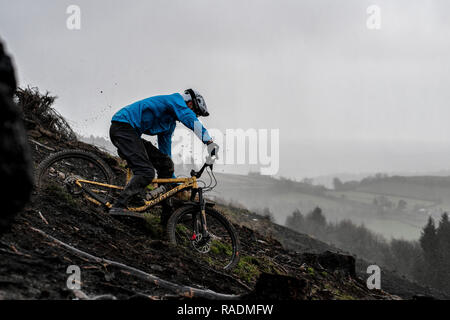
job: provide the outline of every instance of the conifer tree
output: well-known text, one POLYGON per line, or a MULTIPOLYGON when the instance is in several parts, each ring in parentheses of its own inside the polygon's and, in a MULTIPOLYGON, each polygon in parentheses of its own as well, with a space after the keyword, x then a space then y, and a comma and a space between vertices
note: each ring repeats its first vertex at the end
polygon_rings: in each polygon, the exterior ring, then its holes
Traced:
POLYGON ((440 279, 440 288, 448 290, 450 287, 450 223, 448 214, 444 213, 441 218, 439 225, 437 229, 436 234, 438 244, 439 262, 437 266, 440 279))
POLYGON ((437 232, 433 218, 430 216, 427 224, 424 228, 421 235, 420 242, 421 247, 422 247, 425 266, 423 278, 429 285, 433 286, 437 286, 439 283, 438 267, 439 261, 439 250, 438 245, 437 232))

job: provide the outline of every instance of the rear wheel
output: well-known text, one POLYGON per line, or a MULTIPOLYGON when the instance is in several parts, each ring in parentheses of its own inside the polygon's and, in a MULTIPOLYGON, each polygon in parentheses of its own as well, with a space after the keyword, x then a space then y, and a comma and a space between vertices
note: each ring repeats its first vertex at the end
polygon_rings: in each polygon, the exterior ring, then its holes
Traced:
MULTIPOLYGON (((39 190, 43 190, 51 188, 56 188, 65 190, 74 195, 82 194, 84 190, 80 186, 76 184, 76 180, 84 180, 91 181, 103 184, 112 184, 114 179, 114 175, 108 165, 96 155, 92 153, 80 150, 66 150, 51 155, 41 162, 36 170, 35 177, 36 186, 39 190)), ((111 189, 93 184, 83 183, 82 186, 106 202, 111 201, 111 189)))
POLYGON ((167 225, 167 230, 169 239, 172 243, 186 248, 191 250, 195 253, 199 260, 205 262, 211 266, 226 270, 232 269, 239 261, 239 254, 240 246, 236 231, 230 222, 218 211, 210 207, 206 207, 206 215, 207 227, 209 235, 207 239, 203 239, 201 233, 194 229, 201 230, 200 223, 201 225, 199 210, 197 206, 184 206, 175 211, 170 218, 167 225))

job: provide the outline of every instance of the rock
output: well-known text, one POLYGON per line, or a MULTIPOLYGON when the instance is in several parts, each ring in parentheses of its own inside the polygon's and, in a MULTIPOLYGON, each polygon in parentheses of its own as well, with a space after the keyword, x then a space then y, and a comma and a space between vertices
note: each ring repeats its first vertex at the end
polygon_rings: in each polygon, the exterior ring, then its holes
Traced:
POLYGON ((16 81, 14 71, 11 60, 4 52, 3 46, 0 41, 0 180, 4 185, 3 191, 0 194, 0 201, 2 208, 0 215, 0 234, 7 230, 15 214, 22 209, 29 199, 33 185, 32 162, 26 134, 20 111, 20 110, 13 101, 13 95, 16 89, 16 81))
POLYGON ((351 277, 356 278, 356 262, 354 256, 340 254, 329 251, 319 254, 305 253, 301 255, 307 264, 314 266, 318 266, 323 268, 331 272, 338 272, 351 277))
POLYGON ((249 300, 277 300, 281 301, 290 300, 303 300, 307 299, 309 288, 308 282, 304 279, 300 279, 288 276, 263 273, 260 276, 256 284, 254 291, 242 298, 249 300))

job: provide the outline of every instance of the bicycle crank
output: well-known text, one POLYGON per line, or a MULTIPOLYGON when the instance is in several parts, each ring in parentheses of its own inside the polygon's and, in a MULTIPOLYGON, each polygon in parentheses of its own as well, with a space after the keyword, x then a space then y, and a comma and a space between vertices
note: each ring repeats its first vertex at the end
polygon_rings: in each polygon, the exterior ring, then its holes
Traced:
POLYGON ((75 175, 71 174, 64 179, 64 183, 66 186, 66 187, 71 194, 78 195, 82 193, 83 191, 76 183, 76 181, 81 180, 82 180, 82 177, 80 176, 75 175))

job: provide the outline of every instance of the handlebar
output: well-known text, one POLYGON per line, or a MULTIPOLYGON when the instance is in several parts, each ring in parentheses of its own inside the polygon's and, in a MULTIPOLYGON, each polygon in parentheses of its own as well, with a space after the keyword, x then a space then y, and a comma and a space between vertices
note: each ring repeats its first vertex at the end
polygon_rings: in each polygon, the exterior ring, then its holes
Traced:
POLYGON ((213 170, 213 166, 216 159, 215 153, 213 156, 208 156, 202 168, 197 172, 195 170, 191 170, 191 174, 190 172, 191 177, 195 177, 198 179, 200 178, 205 170, 205 169, 209 167, 211 170, 211 171, 213 170))
POLYGON ((213 165, 208 165, 206 162, 201 169, 199 170, 201 171, 196 172, 195 170, 191 170, 191 174, 190 172, 191 177, 196 177, 198 179, 201 177, 205 169, 209 166, 211 169, 211 170, 213 169, 213 165))

